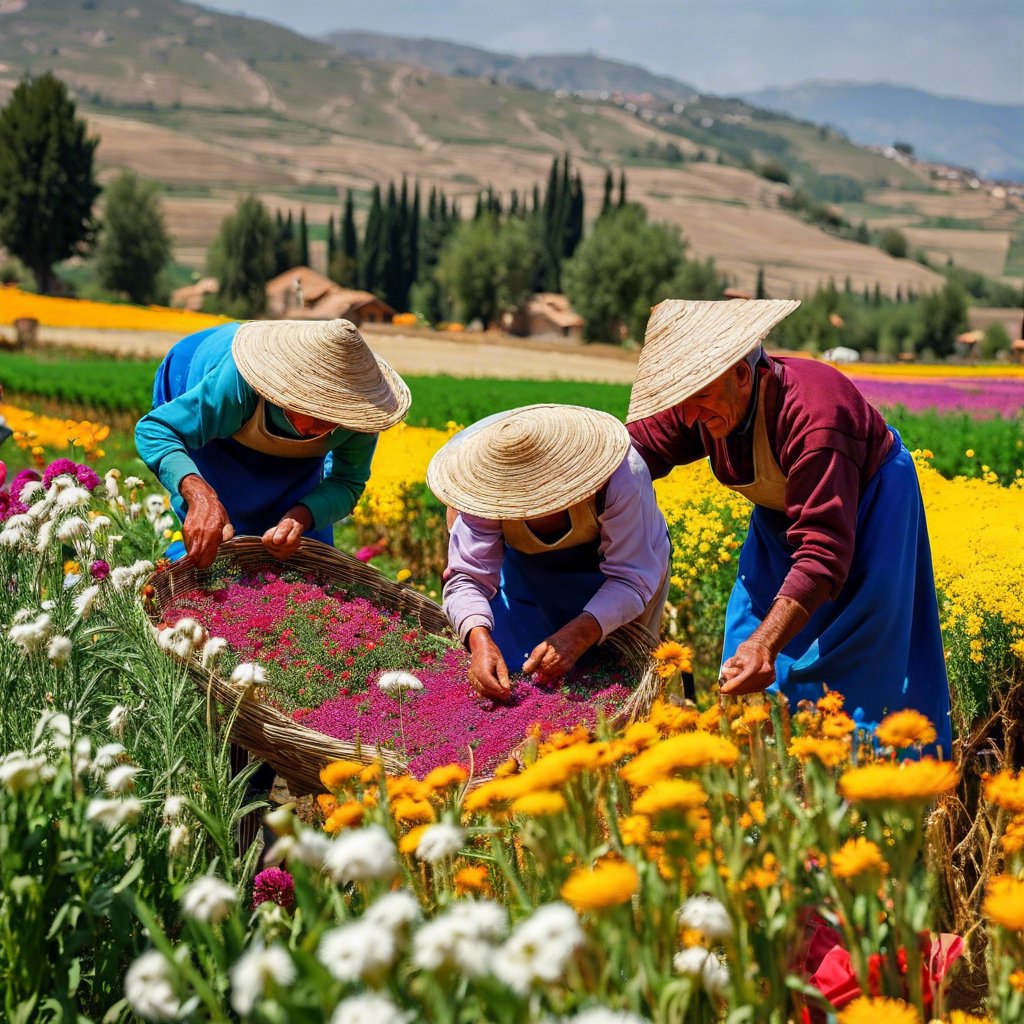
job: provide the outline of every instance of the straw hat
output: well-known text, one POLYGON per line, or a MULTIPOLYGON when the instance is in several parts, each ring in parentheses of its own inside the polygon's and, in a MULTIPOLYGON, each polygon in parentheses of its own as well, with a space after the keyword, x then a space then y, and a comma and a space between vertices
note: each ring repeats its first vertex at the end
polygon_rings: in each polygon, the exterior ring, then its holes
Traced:
POLYGON ((747 300, 713 301, 666 300, 654 307, 647 325, 644 345, 631 394, 627 423, 656 414, 691 397, 754 350, 774 326, 801 305, 799 300, 751 299, 747 300))
POLYGON ((456 510, 491 519, 521 520, 541 516, 570 507, 597 492, 627 456, 631 441, 624 425, 611 414, 572 405, 539 404, 499 413, 477 422, 454 436, 433 456, 427 470, 427 484, 439 499, 456 510))
POLYGON ((390 365, 372 352, 355 326, 346 319, 326 321, 254 321, 241 324, 234 336, 231 353, 242 377, 261 397, 286 410, 306 414, 360 433, 373 433, 387 429, 403 419, 412 401, 408 387, 390 365))

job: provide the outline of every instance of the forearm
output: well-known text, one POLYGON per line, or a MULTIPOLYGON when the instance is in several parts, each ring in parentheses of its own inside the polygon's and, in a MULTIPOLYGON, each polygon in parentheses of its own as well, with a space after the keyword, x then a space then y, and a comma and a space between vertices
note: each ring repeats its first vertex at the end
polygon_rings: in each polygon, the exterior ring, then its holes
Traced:
POLYGON ((319 528, 331 525, 343 519, 351 513, 363 491, 365 485, 328 476, 313 490, 301 498, 297 504, 307 510, 311 517, 312 526, 319 528))
POLYGON ((762 622, 749 637, 748 642, 759 644, 767 649, 773 660, 779 654, 807 623, 810 617, 806 609, 792 599, 785 597, 777 597, 762 622))
POLYGON ((490 608, 490 600, 485 588, 479 581, 464 573, 453 573, 445 582, 443 593, 443 604, 445 613, 464 642, 469 642, 470 634, 478 627, 484 627, 489 632, 493 625, 493 615, 490 608))

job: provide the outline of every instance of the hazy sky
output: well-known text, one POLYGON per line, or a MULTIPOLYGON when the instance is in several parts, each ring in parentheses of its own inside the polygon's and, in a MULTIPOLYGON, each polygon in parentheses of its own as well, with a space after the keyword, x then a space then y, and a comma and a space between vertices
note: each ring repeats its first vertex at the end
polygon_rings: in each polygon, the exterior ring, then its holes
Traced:
POLYGON ((723 94, 818 79, 891 82, 916 86, 936 93, 999 102, 1024 103, 1024 7, 1019 0, 614 0, 342 0, 200 0, 205 6, 271 20, 311 35, 338 29, 363 30, 448 39, 517 54, 591 51, 686 80, 706 91, 723 94))

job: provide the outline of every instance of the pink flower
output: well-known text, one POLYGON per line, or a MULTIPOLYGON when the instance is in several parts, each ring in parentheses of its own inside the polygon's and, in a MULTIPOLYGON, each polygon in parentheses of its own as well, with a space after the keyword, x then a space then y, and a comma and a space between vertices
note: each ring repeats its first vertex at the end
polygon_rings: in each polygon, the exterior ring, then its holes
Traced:
POLYGON ((110 566, 105 560, 94 560, 90 566, 90 575, 99 582, 105 579, 110 575, 110 566))
POLYGON ((87 490, 91 491, 100 485, 100 479, 97 473, 88 465, 78 464, 76 467, 76 474, 79 484, 87 490))
POLYGON ((63 475, 68 475, 77 478, 78 465, 68 458, 58 458, 52 462, 45 468, 43 476, 43 486, 48 489, 53 480, 57 477, 63 475))
POLYGON ((15 476, 11 484, 10 490, 11 496, 15 499, 20 500, 22 490, 27 483, 40 480, 40 475, 36 470, 27 468, 19 471, 15 476))
POLYGON ((272 867, 262 871, 255 876, 253 889, 252 906, 254 910, 264 902, 272 902, 285 909, 291 909, 295 902, 295 891, 293 878, 288 872, 276 867, 272 867))

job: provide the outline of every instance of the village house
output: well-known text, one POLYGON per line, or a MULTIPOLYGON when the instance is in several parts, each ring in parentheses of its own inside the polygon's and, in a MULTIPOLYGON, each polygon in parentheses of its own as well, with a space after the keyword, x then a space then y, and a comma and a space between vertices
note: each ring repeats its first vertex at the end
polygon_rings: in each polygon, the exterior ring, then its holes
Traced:
POLYGON ((268 316, 289 319, 347 319, 358 326, 364 323, 389 323, 396 311, 382 300, 368 291, 344 288, 308 267, 298 266, 285 271, 266 284, 268 316))
POLYGON ((501 320, 501 327, 509 333, 519 336, 554 336, 582 340, 584 320, 571 306, 567 297, 557 293, 534 293, 529 299, 524 309, 517 312, 504 314, 501 320))
POLYGON ((215 277, 204 277, 192 284, 174 290, 171 295, 171 307, 180 308, 194 312, 201 312, 206 295, 216 294, 219 288, 219 283, 215 277))

